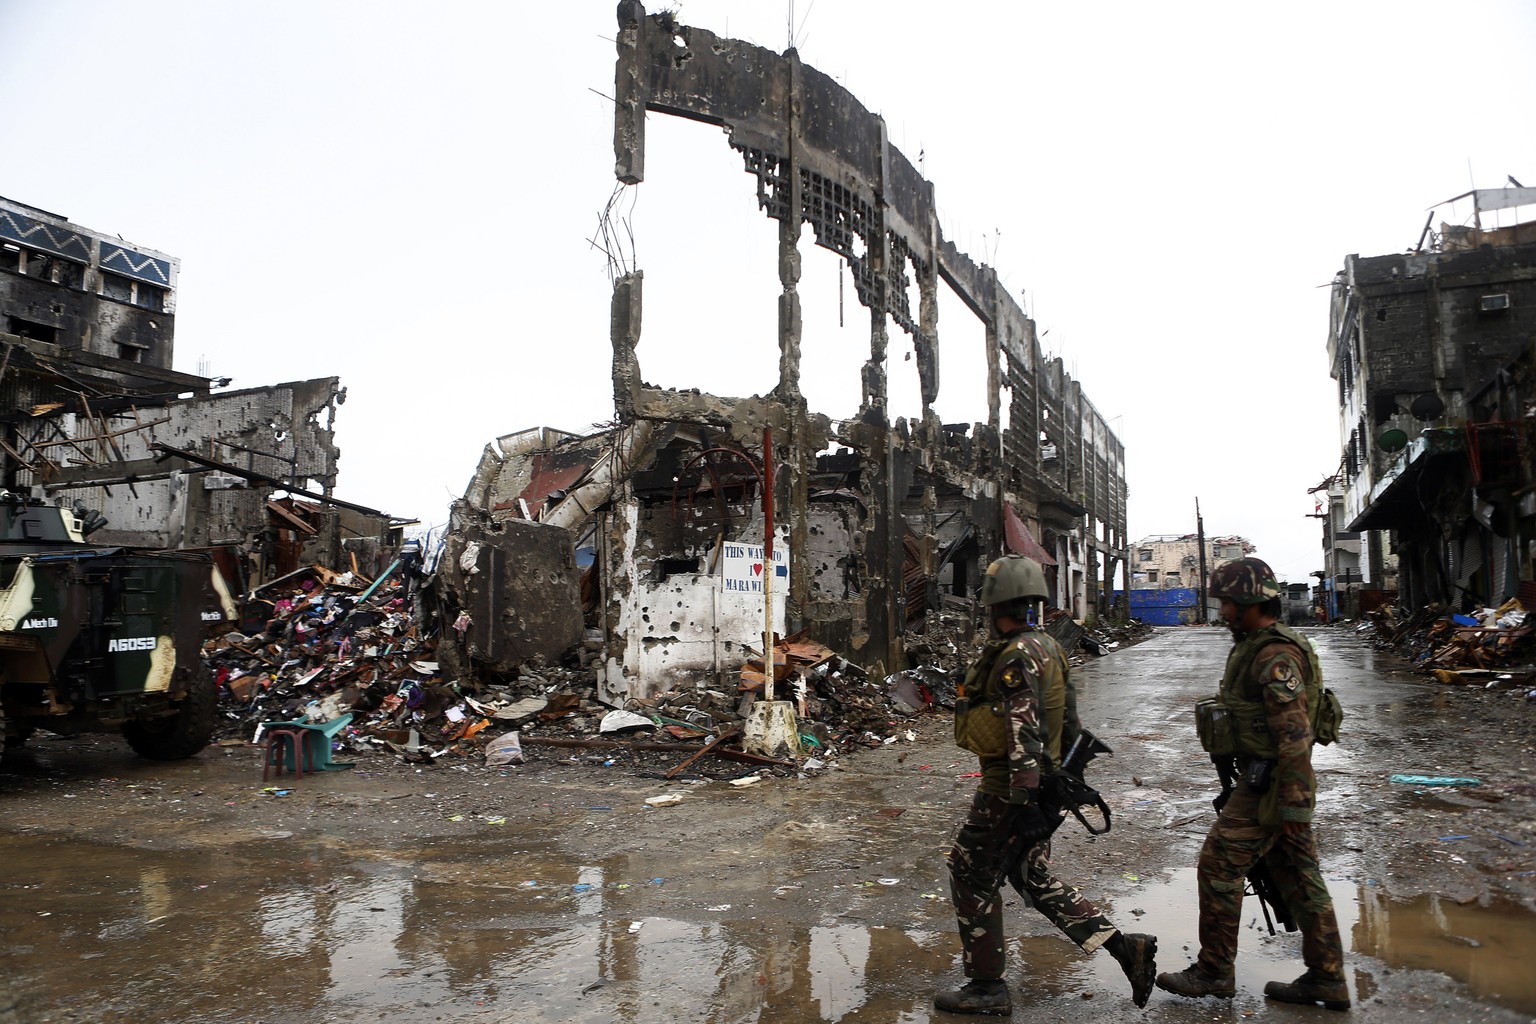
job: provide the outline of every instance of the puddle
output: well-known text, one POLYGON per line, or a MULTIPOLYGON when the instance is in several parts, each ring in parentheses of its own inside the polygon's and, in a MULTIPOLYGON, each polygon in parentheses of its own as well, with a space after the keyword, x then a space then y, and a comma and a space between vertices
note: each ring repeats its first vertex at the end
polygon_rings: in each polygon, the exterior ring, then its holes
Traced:
POLYGON ((1353 949, 1398 968, 1440 971, 1467 985, 1478 997, 1524 1013, 1536 1014, 1536 980, 1527 957, 1536 944, 1536 916, 1513 904, 1461 905, 1433 894, 1406 901, 1392 900, 1378 890, 1363 887, 1359 892, 1358 918, 1352 930, 1353 949))
MULTIPOLYGON (((0 836, 0 973, 13 980, 35 1024, 74 1022, 182 1024, 260 1019, 270 1024, 392 1022, 624 1021, 940 1023, 929 1002, 935 986, 959 979, 959 948, 949 904, 913 875, 895 885, 835 883, 820 871, 794 876, 759 867, 749 885, 701 890, 642 875, 622 855, 581 865, 503 841, 430 843, 407 860, 273 838, 189 855, 20 834, 0 836), (859 918, 876 910, 903 923, 884 927, 859 918)), ((1376 990, 1376 966, 1441 972, 1466 985, 1476 1000, 1536 1013, 1536 982, 1521 953, 1536 946, 1536 916, 1512 906, 1461 906, 1434 897, 1398 902, 1378 888, 1330 882, 1349 955, 1352 992, 1363 1001, 1376 990)), ((1125 1007, 1125 982, 1109 956, 1087 957, 1010 896, 1010 977, 1030 965, 1030 986, 1015 992, 1020 1016, 1045 1010, 1053 1020, 1085 1021, 1125 1007)), ((1163 970, 1180 970, 1196 947, 1194 869, 1180 869, 1167 881, 1130 878, 1101 865, 1099 875, 1064 864, 1061 871, 1092 897, 1112 888, 1121 896, 1106 908, 1122 929, 1157 933, 1163 970)), ((1234 1013, 1261 1007, 1263 983, 1300 974, 1299 934, 1268 936, 1254 900, 1245 902, 1234 1013)))
MULTIPOLYGON (((1464 905, 1434 895, 1398 901, 1379 888, 1333 878, 1329 883, 1356 999, 1366 999, 1376 987, 1368 966, 1357 957, 1370 957, 1394 969, 1437 971, 1465 985, 1473 998, 1524 1013, 1536 1013, 1536 977, 1525 958, 1536 945, 1536 915, 1514 904, 1464 905)), ((1194 869, 1181 869, 1168 881, 1148 885, 1132 899, 1121 898, 1122 906, 1143 911, 1138 922, 1117 909, 1114 917, 1123 929, 1152 931, 1160 936, 1159 964, 1165 970, 1182 968, 1181 956, 1192 959, 1199 946, 1193 913, 1196 899, 1194 869)), ((1299 932, 1269 935, 1256 900, 1244 900, 1244 920, 1240 930, 1237 982, 1240 993, 1261 993, 1266 980, 1290 980, 1302 971, 1299 932)), ((1113 964, 1087 960, 1096 987, 1115 991, 1119 978, 1113 964)), ((1069 973, 1075 964, 1062 964, 1069 973)))

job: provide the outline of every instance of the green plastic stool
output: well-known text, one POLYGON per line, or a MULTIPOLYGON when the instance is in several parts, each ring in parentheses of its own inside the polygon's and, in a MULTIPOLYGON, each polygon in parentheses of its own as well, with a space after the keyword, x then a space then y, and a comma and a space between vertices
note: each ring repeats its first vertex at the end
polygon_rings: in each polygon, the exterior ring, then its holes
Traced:
POLYGON ((264 723, 263 734, 266 738, 266 755, 264 767, 264 782, 271 767, 277 766, 280 774, 284 768, 298 776, 304 773, 351 768, 351 762, 336 762, 332 760, 332 739, 349 725, 353 717, 350 712, 323 723, 296 721, 272 721, 264 723), (303 737, 302 759, 296 756, 300 753, 298 744, 292 741, 295 734, 303 737))

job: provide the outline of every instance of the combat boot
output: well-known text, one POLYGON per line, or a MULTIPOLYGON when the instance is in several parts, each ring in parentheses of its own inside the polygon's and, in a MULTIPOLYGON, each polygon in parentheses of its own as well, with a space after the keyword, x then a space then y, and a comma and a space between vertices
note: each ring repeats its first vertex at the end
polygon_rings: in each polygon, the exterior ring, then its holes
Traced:
POLYGON ((1229 972, 1224 976, 1214 976, 1205 972, 1197 962, 1180 972, 1159 974, 1156 979, 1157 987, 1177 995, 1194 998, 1210 995, 1220 998, 1233 998, 1235 994, 1235 975, 1229 972))
POLYGON ((1118 933, 1106 946, 1119 963, 1131 984, 1133 1001, 1138 1008, 1144 1007, 1150 995, 1156 974, 1155 958, 1158 941, 1154 935, 1134 933, 1130 934, 1118 933))
POLYGON ((1321 1002, 1325 1008, 1342 1011, 1350 1008, 1351 1004, 1346 982, 1342 975, 1329 975, 1309 969, 1293 982, 1268 982, 1265 986, 1264 993, 1266 997, 1289 1003, 1310 1004, 1321 1002))
POLYGON ((959 988, 941 991, 934 996, 934 1008, 953 1013, 1003 1015, 1012 1014, 1011 998, 1006 982, 1001 979, 986 980, 976 979, 959 988))

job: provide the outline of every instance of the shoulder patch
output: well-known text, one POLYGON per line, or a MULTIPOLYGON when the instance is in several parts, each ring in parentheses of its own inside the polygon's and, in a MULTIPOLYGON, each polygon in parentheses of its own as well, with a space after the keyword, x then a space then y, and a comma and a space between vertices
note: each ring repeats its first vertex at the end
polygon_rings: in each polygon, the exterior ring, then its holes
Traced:
POLYGON ((1293 700, 1301 691, 1304 681, 1287 659, 1277 659, 1270 664, 1264 680, 1266 686, 1276 699, 1283 702, 1293 700))
POLYGON ((1003 670, 999 678, 1000 685, 1006 690, 1014 690, 1023 686, 1028 678, 1023 666, 1017 661, 1011 661, 1003 670))

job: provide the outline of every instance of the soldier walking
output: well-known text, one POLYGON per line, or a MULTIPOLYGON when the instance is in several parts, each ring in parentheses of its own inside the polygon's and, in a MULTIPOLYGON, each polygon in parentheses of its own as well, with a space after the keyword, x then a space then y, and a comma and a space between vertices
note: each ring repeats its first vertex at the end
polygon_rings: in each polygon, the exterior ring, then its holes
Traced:
POLYGON ((1055 639, 1031 626, 1047 593, 1040 563, 1010 554, 989 565, 982 589, 982 604, 988 608, 995 637, 969 669, 956 704, 956 743, 979 756, 982 778, 949 857, 951 888, 963 950, 966 985, 936 993, 934 1007, 954 1013, 1007 1014, 1013 1009, 1006 980, 1000 888, 1008 876, 1032 905, 1088 954, 1103 946, 1117 959, 1130 982, 1135 1006, 1145 1006, 1155 977, 1156 937, 1122 933, 1075 888, 1059 881, 1051 873, 1049 840, 1060 813, 1048 818, 1040 797, 1042 779, 1060 764, 1061 754, 1080 732, 1068 660, 1055 639))
POLYGON ((1342 945, 1330 897, 1320 869, 1311 826, 1317 789, 1310 753, 1314 742, 1332 742, 1342 717, 1336 700, 1322 685, 1322 671, 1310 641, 1279 623, 1281 589, 1269 565, 1249 556, 1222 566, 1212 574, 1210 592, 1221 600, 1221 615, 1235 637, 1217 697, 1198 706, 1201 742, 1223 773, 1223 795, 1217 799, 1218 817, 1204 843, 1197 866, 1200 950, 1196 961, 1181 972, 1158 974, 1157 987, 1181 996, 1233 998, 1235 991, 1234 967, 1245 879, 1262 860, 1302 932, 1302 956, 1308 970, 1293 982, 1268 982, 1264 995, 1280 1001, 1349 1009, 1350 1001, 1343 970, 1342 945))

